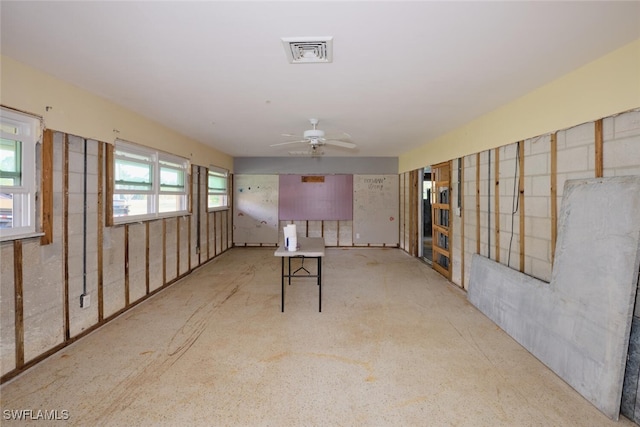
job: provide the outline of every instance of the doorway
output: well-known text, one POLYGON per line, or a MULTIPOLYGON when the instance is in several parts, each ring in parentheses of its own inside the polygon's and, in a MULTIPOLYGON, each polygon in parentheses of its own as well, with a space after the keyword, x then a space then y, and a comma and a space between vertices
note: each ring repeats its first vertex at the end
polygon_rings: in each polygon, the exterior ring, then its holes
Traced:
POLYGON ((434 253, 432 265, 434 269, 450 280, 452 271, 451 258, 450 236, 451 230, 450 218, 451 204, 451 190, 450 186, 451 176, 451 165, 449 161, 432 166, 432 190, 431 194, 432 214, 432 249, 434 253))
POLYGON ((432 187, 433 183, 430 166, 423 168, 422 191, 422 257, 427 263, 431 264, 433 260, 432 239, 432 187))

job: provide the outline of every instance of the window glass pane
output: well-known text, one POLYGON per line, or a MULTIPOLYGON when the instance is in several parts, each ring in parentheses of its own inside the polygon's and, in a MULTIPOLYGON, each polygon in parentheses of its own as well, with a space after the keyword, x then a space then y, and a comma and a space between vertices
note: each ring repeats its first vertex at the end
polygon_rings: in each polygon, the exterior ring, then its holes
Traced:
POLYGON ((14 210, 13 205, 13 195, 9 193, 0 193, 0 228, 13 228, 13 214, 14 210))
POLYGON ((209 192, 216 191, 226 192, 227 181, 227 177, 209 174, 208 180, 208 184, 209 192))
POLYGON ((161 194, 159 197, 159 213, 175 212, 184 211, 186 210, 186 195, 173 195, 161 194))
POLYGON ((22 147, 20 141, 10 140, 2 138, 0 141, 0 185, 7 186, 21 186, 21 153, 22 147))
POLYGON ((184 170, 175 169, 171 168, 161 167, 160 174, 160 179, 161 191, 178 192, 185 190, 184 170))
POLYGON ((227 205, 227 197, 226 195, 216 194, 212 194, 208 195, 208 208, 222 207, 226 207, 227 205))
POLYGON ((151 213, 151 210, 149 206, 150 196, 146 194, 115 194, 113 200, 113 217, 122 217, 138 215, 145 215, 151 213))
POLYGON ((150 191, 152 188, 152 181, 153 173, 151 164, 143 163, 120 159, 115 159, 115 190, 135 190, 150 191))

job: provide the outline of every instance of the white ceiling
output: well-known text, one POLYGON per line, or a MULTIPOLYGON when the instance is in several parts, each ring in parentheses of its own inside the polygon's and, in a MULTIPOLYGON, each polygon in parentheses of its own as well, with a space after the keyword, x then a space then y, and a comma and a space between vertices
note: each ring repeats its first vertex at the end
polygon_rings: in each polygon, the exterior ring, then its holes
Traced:
POLYGON ((192 138, 234 156, 287 156, 289 150, 305 150, 305 144, 273 148, 268 145, 285 141, 284 133, 302 134, 312 117, 320 119, 319 128, 330 134, 348 132, 359 147, 354 151, 338 148, 325 148, 325 156, 396 156, 460 126, 640 37, 640 2, 369 2, 306 2, 241 2, 59 2, 1 1, 1 53, 115 102, 192 138), (296 36, 333 36, 334 58, 330 64, 289 64, 280 38, 296 36))

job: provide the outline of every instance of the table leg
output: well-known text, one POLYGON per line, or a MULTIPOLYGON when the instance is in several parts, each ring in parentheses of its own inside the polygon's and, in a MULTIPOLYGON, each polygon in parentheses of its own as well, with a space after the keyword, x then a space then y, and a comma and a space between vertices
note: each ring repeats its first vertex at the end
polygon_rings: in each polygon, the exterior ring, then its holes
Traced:
POLYGON ((319 312, 321 312, 322 298, 322 257, 318 257, 318 276, 319 296, 319 312))

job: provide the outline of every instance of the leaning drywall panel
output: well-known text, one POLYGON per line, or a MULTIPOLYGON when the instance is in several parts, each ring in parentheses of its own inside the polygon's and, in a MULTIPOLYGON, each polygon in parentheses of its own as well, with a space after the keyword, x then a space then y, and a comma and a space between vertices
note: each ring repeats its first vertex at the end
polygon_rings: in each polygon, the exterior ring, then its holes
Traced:
POLYGON ((0 341, 3 345, 0 345, 0 374, 3 375, 16 368, 16 363, 15 303, 14 270, 14 243, 11 241, 0 243, 0 277, 3 277, 0 281, 0 341))
POLYGON ((235 216, 233 224, 234 230, 233 238, 235 244, 246 244, 253 243, 276 244, 278 240, 278 197, 279 179, 278 175, 236 175, 234 177, 234 212, 235 216))
POLYGON ((559 221, 554 267, 550 285, 479 256, 474 256, 468 297, 471 302, 610 418, 618 419, 631 320, 636 293, 640 260, 640 176, 567 181, 559 221))

